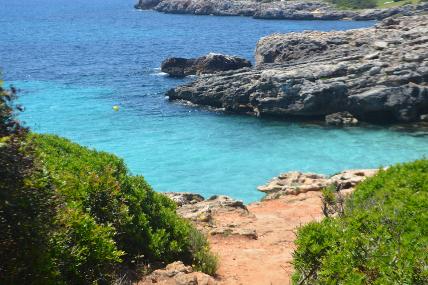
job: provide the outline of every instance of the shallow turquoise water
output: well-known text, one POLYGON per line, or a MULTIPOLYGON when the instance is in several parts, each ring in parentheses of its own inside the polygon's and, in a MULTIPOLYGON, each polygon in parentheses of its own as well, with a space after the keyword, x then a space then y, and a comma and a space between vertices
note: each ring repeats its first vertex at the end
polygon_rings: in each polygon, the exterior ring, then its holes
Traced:
POLYGON ((0 0, 1 7, 0 14, 0 63, 4 69, 3 78, 22 89, 20 101, 27 107, 21 118, 37 132, 55 133, 96 149, 110 151, 124 158, 131 171, 136 174, 143 174, 157 191, 194 191, 205 195, 226 194, 248 202, 259 199, 261 195, 255 188, 281 172, 292 170, 311 171, 329 174, 348 168, 376 167, 419 158, 428 154, 428 137, 378 128, 354 128, 344 129, 326 128, 311 124, 259 119, 211 112, 166 101, 163 94, 166 90, 187 80, 176 80, 165 77, 157 69, 162 59, 170 55, 197 56, 211 51, 237 54, 251 59, 257 38, 271 33, 318 29, 323 30, 357 28, 371 25, 371 22, 267 21, 236 17, 225 17, 166 15, 153 12, 139 12, 132 9, 133 1, 93 0, 59 1, 40 0, 36 3, 20 0, 12 1, 0 0), (120 105, 119 113, 112 110, 114 105, 120 105))

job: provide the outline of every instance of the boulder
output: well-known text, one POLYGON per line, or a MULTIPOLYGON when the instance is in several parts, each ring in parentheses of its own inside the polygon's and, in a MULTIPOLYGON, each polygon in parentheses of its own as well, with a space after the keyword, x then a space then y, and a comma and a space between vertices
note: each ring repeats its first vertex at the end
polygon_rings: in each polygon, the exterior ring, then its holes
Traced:
POLYGON ((156 6, 162 1, 160 0, 139 0, 138 4, 135 5, 135 8, 138 9, 146 10, 147 9, 152 9, 156 6))
POLYGON ((197 58, 185 59, 187 58, 169 58, 162 62, 161 67, 161 71, 166 73, 173 77, 182 77, 190 75, 210 74, 222 71, 233 70, 240 69, 246 67, 251 67, 251 64, 248 60, 234 56, 223 55, 221 54, 210 53, 208 55, 197 58))
POLYGON ((161 63, 161 71, 168 74, 169 76, 174 77, 183 77, 196 74, 195 64, 194 66, 195 59, 190 59, 174 57, 172 58, 168 58, 161 63))
POLYGON ((351 126, 356 125, 358 124, 358 120, 350 113, 346 111, 344 112, 340 112, 331 114, 326 116, 325 119, 326 124, 330 125, 339 126, 351 126))
POLYGON ((269 182, 266 185, 260 186, 256 189, 266 194, 264 200, 276 199, 282 196, 289 195, 296 195, 310 191, 320 191, 332 185, 339 190, 347 190, 348 193, 353 190, 356 185, 368 177, 375 175, 378 171, 378 169, 361 169, 359 170, 347 170, 329 177, 321 174, 296 172, 287 172, 275 177, 269 182))
POLYGON ((244 236, 250 239, 257 239, 257 233, 252 229, 244 228, 233 225, 235 224, 224 223, 224 221, 216 221, 215 217, 217 214, 247 216, 249 213, 247 208, 242 201, 235 200, 227 196, 221 195, 215 195, 205 200, 201 195, 184 192, 163 193, 177 203, 177 213, 182 217, 192 222, 201 230, 210 235, 221 235, 225 236, 234 235, 244 236))
POLYGON ((164 269, 159 269, 144 277, 144 278, 135 284, 138 285, 147 285, 151 284, 164 285, 214 285, 218 282, 212 277, 208 275, 201 272, 194 272, 191 266, 185 266, 181 261, 177 261, 167 265, 164 269))
POLYGON ((203 196, 200 195, 195 193, 185 192, 167 192, 162 194, 166 195, 169 198, 173 200, 177 205, 179 207, 190 204, 194 204, 205 200, 203 196))

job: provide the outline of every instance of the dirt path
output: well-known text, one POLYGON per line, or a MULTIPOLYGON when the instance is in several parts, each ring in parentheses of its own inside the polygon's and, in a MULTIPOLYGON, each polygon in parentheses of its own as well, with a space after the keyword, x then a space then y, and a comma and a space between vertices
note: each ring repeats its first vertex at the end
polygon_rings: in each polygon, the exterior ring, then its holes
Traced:
POLYGON ((241 215, 235 212, 215 214, 216 223, 243 229, 254 229, 258 235, 257 239, 238 235, 217 235, 210 237, 210 242, 213 252, 218 254, 220 261, 220 267, 218 271, 218 280, 220 284, 271 285, 284 285, 291 284, 292 264, 292 253, 294 249, 295 232, 297 227, 310 221, 319 220, 322 216, 321 207, 320 192, 310 192, 292 196, 287 196, 280 199, 255 203, 248 206, 250 215, 241 215))

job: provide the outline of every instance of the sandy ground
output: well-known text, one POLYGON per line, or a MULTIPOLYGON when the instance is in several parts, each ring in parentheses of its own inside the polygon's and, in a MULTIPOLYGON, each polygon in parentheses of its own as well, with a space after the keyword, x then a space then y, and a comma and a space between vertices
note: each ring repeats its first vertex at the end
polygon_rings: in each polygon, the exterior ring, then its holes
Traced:
POLYGON ((215 219, 217 224, 222 224, 244 229, 256 229, 257 239, 236 235, 216 235, 209 238, 212 249, 219 257, 220 265, 217 278, 219 284, 272 285, 286 285, 291 284, 292 266, 292 253, 295 247, 296 229, 300 226, 314 220, 322 219, 320 192, 309 192, 293 196, 287 196, 282 199, 259 202, 248 205, 250 215, 244 215, 234 212, 216 214, 215 219))

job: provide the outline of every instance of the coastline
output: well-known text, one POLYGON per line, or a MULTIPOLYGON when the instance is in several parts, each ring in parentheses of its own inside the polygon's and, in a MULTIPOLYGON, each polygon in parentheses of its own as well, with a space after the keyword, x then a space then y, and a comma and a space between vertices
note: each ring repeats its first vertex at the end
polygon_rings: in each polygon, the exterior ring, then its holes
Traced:
POLYGON ((326 32, 311 31, 300 33, 275 34, 261 38, 257 44, 255 54, 256 68, 245 68, 200 76, 191 82, 171 89, 165 94, 171 100, 186 100, 195 104, 221 108, 230 113, 245 114, 260 117, 271 116, 283 118, 324 119, 338 125, 355 124, 359 121, 378 124, 421 122, 428 120, 428 55, 425 51, 428 47, 428 15, 421 14, 414 16, 390 17, 380 22, 373 28, 326 32))
MULTIPOLYGON (((164 269, 146 277, 139 285, 155 284, 152 280, 174 283, 179 280, 196 278, 198 284, 217 285, 251 284, 286 284, 290 282, 293 271, 292 259, 295 248, 294 241, 296 237, 295 233, 299 227, 313 221, 320 221, 323 217, 323 206, 321 190, 332 185, 338 188, 342 189, 339 195, 349 195, 359 183, 377 173, 378 169, 366 169, 364 170, 347 170, 331 176, 312 173, 288 172, 277 176, 264 186, 260 186, 258 190, 269 194, 263 200, 246 204, 223 195, 215 196, 205 199, 200 194, 171 192, 164 194, 176 202, 178 215, 192 222, 196 227, 207 235, 213 252, 218 256, 220 265, 215 279, 200 275, 200 273, 182 269, 180 274, 172 272, 172 268, 178 267, 176 263, 169 265, 164 269)), ((190 282, 181 284, 194 284, 190 282)))
POLYGON ((135 6, 136 9, 146 10, 149 9, 164 13, 177 14, 211 15, 220 16, 239 16, 252 17, 258 19, 309 20, 381 20, 394 15, 402 15, 409 16, 413 15, 419 11, 428 10, 428 3, 424 3, 415 5, 411 4, 393 8, 353 10, 340 10, 325 2, 317 1, 283 1, 261 2, 253 0, 249 1, 239 1, 227 0, 215 1, 193 0, 189 1, 179 0, 140 0, 135 6))

